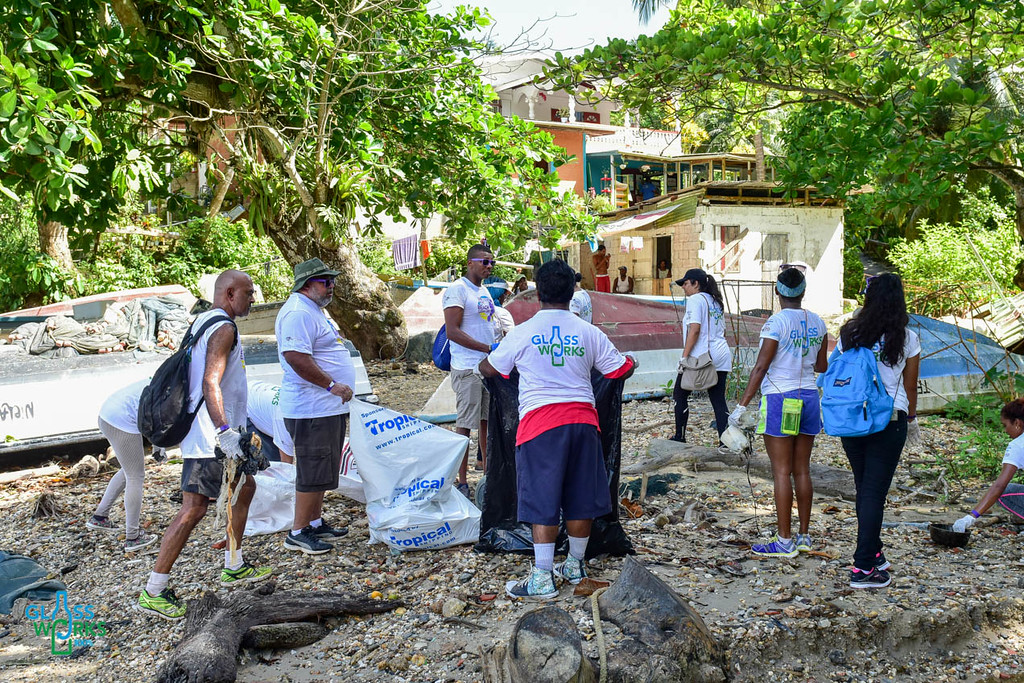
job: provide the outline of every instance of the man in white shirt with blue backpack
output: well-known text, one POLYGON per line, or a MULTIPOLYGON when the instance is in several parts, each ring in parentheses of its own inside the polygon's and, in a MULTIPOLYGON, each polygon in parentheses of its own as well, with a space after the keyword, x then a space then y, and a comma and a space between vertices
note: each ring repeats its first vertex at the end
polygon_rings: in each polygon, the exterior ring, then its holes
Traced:
MULTIPOLYGON (((456 432, 468 437, 472 429, 477 428, 483 469, 486 465, 487 422, 490 396, 476 372, 477 365, 495 345, 494 317, 495 305, 488 289, 481 284, 490 275, 495 262, 488 246, 476 243, 468 250, 466 275, 446 289, 442 300, 446 334, 450 344, 451 360, 451 385, 456 397, 456 432)), ((457 489, 468 497, 469 491, 467 480, 468 447, 460 467, 457 489)))
POLYGON ((575 284, 574 271, 563 261, 557 259, 542 265, 535 274, 541 310, 531 319, 517 326, 478 367, 484 376, 509 375, 514 367, 519 371, 519 422, 516 444, 518 519, 532 525, 535 564, 529 576, 519 581, 508 581, 505 592, 511 597, 547 600, 558 596, 553 580, 555 575, 574 585, 586 577, 584 560, 593 520, 611 511, 611 499, 599 433, 591 373, 594 368, 610 379, 627 379, 637 366, 633 358, 621 354, 600 330, 568 311, 575 284), (570 551, 565 561, 555 566, 553 559, 560 518, 566 520, 570 551))

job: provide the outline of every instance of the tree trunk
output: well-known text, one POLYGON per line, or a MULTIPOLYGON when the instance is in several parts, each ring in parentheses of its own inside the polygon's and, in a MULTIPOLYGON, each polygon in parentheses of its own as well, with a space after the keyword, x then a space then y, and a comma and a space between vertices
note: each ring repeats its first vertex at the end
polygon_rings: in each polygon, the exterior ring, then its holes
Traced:
POLYGON ((217 187, 212 198, 208 213, 209 218, 215 217, 220 213, 223 202, 230 186, 233 181, 235 173, 235 169, 233 165, 229 165, 223 177, 217 187))
POLYGON ((225 603, 214 593, 206 592, 199 601, 189 601, 184 637, 168 659, 161 665, 155 676, 160 683, 206 683, 234 681, 236 677, 238 652, 244 637, 252 627, 267 624, 279 624, 346 614, 372 614, 386 612, 402 605, 400 601, 382 601, 340 593, 308 591, 286 591, 266 596, 256 591, 235 591, 225 603))
MULTIPOLYGON (((989 172, 1004 183, 1013 191, 1015 204, 1015 225, 1020 239, 1024 242, 1024 175, 1012 170, 993 171, 989 172)), ((1017 271, 1012 282, 1019 288, 1024 290, 1024 259, 1017 265, 1017 271)))
POLYGON ((303 215, 290 225, 269 225, 269 232, 287 262, 293 266, 314 256, 341 273, 336 278, 335 298, 328 307, 328 312, 338 324, 343 334, 350 339, 364 357, 372 359, 396 357, 404 353, 408 338, 405 322, 390 294, 389 287, 362 263, 354 245, 343 243, 336 247, 330 247, 317 241, 311 233, 303 215))
POLYGON ((53 221, 40 220, 37 224, 40 248, 43 253, 53 258, 65 270, 74 271, 75 267, 70 250, 68 240, 68 228, 59 222, 53 221))

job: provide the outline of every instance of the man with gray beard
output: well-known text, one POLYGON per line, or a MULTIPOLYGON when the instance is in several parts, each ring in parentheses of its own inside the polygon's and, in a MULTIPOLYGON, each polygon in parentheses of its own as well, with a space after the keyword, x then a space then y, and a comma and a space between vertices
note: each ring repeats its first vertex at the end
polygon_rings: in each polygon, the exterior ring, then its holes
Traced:
POLYGON ((294 266, 294 291, 282 307, 274 325, 283 375, 279 407, 287 429, 294 443, 294 461, 296 468, 296 497, 292 530, 284 541, 284 548, 312 555, 327 553, 335 547, 324 541, 339 538, 347 533, 347 528, 334 528, 323 519, 322 508, 325 492, 338 488, 341 457, 349 408, 355 384, 355 373, 350 354, 337 328, 323 310, 333 298, 335 278, 340 272, 329 268, 317 257, 294 266))

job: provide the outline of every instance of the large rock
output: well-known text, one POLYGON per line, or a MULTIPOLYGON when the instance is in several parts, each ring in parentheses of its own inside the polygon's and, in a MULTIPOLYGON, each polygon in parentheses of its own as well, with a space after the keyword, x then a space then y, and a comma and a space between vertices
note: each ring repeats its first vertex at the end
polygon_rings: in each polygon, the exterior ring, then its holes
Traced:
POLYGON ((433 343, 436 332, 422 332, 409 337, 408 344, 403 358, 407 361, 419 363, 426 363, 431 362, 433 343))

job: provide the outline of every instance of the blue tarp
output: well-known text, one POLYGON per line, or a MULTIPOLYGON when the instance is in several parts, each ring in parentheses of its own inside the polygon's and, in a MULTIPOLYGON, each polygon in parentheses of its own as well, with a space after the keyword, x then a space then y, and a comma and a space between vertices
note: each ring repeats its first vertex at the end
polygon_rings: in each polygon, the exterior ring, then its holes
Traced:
POLYGON ((910 328, 919 335, 922 348, 920 370, 920 377, 924 379, 940 376, 982 374, 994 368, 1005 373, 1024 373, 1024 356, 1010 353, 989 337, 949 323, 918 315, 911 315, 910 328))
POLYGON ((55 579, 47 579, 48 571, 29 557, 0 551, 0 614, 10 614, 14 601, 21 597, 40 602, 53 600, 57 591, 67 591, 64 583, 55 579))

